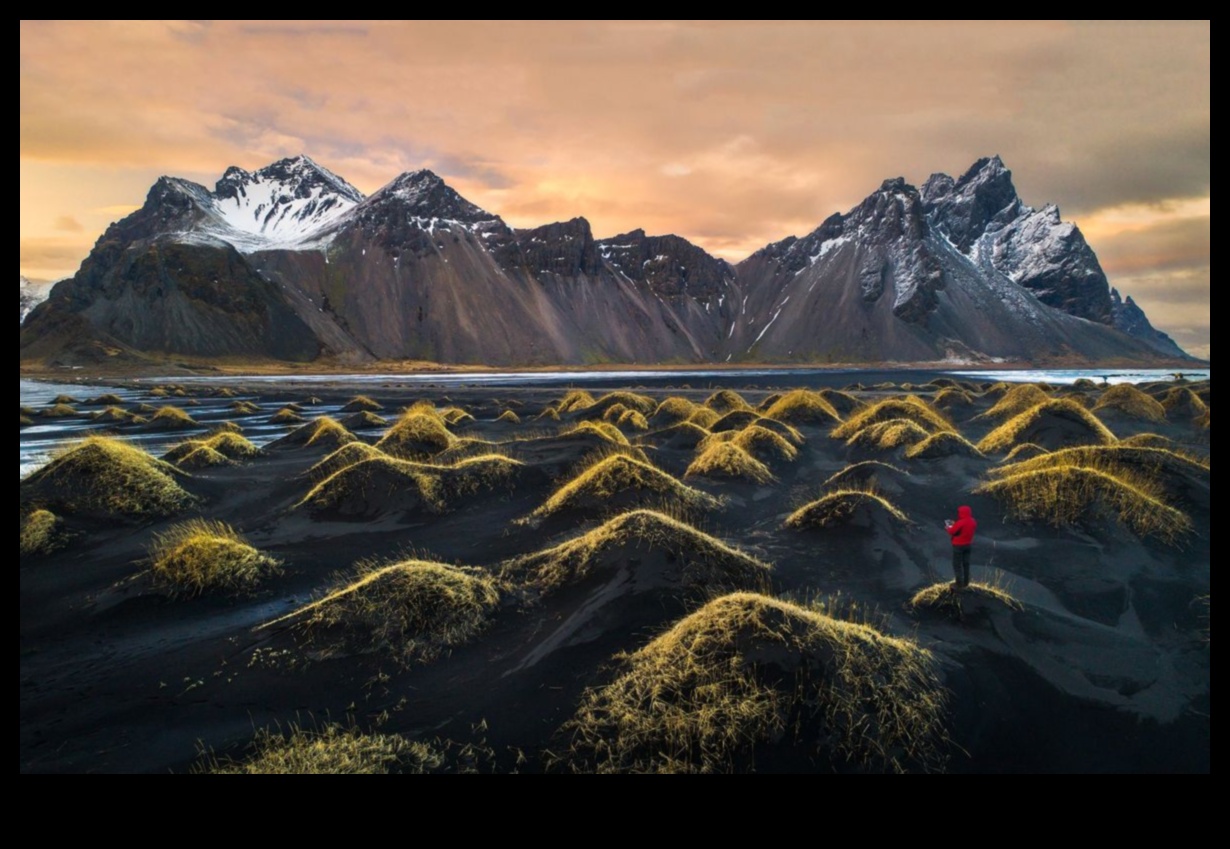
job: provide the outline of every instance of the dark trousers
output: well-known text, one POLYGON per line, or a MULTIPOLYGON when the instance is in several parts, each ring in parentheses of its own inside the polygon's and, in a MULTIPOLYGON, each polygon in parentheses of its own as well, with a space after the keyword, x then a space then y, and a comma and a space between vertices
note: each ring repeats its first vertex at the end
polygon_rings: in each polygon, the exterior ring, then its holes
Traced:
POLYGON ((971 545, 962 546, 954 545, 952 549, 952 562, 955 582, 960 588, 969 586, 971 545))

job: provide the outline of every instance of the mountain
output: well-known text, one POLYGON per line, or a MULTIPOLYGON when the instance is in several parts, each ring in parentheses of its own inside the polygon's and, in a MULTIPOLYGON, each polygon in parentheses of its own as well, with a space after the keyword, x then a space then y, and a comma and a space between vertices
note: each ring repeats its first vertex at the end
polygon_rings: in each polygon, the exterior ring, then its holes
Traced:
POLYGON ((999 157, 981 160, 959 178, 933 174, 920 191, 900 178, 889 180, 854 209, 828 218, 812 234, 768 245, 735 267, 676 235, 651 236, 640 230, 598 240, 583 217, 520 230, 465 199, 430 170, 406 172, 366 198, 349 183, 303 156, 250 172, 230 167, 212 190, 179 178, 159 178, 141 209, 107 229, 81 267, 22 327, 22 357, 97 359, 99 352, 298 360, 412 359, 497 365, 586 363, 837 362, 960 360, 1153 360, 1185 356, 1169 338, 1153 329, 1138 306, 1114 293, 1081 232, 1049 205, 1038 212, 1022 203, 999 157))
POLYGON ((20 322, 23 323, 33 308, 47 299, 54 284, 50 282, 32 281, 19 274, 20 279, 19 290, 20 322))

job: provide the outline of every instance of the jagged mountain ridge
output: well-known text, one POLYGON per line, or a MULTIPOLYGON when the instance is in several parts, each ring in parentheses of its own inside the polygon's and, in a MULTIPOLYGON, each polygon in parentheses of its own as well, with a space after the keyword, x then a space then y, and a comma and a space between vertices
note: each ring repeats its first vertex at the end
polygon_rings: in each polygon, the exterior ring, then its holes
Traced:
POLYGON ((206 356, 427 360, 501 365, 618 362, 798 362, 969 359, 1145 359, 1184 356, 1131 302, 1114 301, 1092 250, 1053 206, 1036 211, 1022 204, 1000 159, 981 160, 960 179, 934 174, 920 192, 901 179, 889 180, 849 213, 830 216, 814 233, 773 243, 734 267, 678 236, 648 236, 641 230, 596 240, 585 218, 520 230, 467 201, 430 170, 404 173, 369 197, 304 156, 251 172, 229 168, 213 191, 181 179, 160 177, 141 209, 106 230, 76 276, 62 284, 22 331, 22 356, 47 357, 90 340, 111 349, 206 356))

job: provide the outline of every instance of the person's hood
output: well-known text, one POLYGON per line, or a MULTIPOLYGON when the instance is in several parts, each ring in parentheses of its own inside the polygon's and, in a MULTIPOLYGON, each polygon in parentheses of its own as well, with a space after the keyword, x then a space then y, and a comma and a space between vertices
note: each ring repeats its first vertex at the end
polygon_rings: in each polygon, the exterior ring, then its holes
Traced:
POLYGON ((958 507, 958 517, 962 519, 972 518, 972 512, 971 507, 964 505, 958 507))

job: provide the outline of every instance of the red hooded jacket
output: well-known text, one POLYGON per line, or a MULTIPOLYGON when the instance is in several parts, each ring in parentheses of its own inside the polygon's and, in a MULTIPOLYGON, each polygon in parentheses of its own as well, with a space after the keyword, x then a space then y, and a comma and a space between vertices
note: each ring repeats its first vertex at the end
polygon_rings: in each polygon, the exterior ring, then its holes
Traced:
POLYGON ((968 506, 963 505, 958 507, 958 518, 952 525, 947 528, 953 546, 968 546, 972 544, 977 524, 972 515, 972 509, 968 506))

